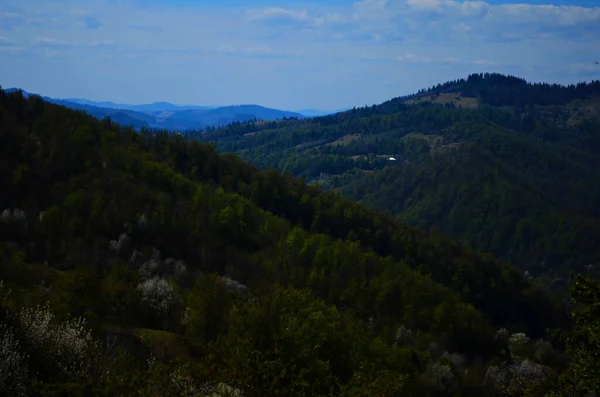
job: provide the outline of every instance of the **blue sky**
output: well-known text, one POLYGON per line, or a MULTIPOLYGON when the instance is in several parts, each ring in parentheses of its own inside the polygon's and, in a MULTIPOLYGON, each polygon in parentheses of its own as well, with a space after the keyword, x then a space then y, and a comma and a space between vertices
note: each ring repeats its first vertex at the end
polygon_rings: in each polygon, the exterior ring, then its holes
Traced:
POLYGON ((567 83, 600 78, 600 15, 600 0, 547 1, 381 0, 289 0, 209 0, 205 1, 177 0, 3 0, 0 4, 0 85, 61 98, 76 97, 125 103, 168 101, 180 104, 217 105, 253 103, 285 109, 319 108, 329 110, 377 103, 474 72, 492 71, 517 75, 532 81, 567 83))

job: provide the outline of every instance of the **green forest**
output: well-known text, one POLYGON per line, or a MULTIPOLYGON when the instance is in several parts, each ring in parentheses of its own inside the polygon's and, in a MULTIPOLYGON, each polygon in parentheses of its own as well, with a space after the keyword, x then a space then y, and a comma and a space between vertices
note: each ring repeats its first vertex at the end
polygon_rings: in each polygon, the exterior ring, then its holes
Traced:
POLYGON ((598 83, 573 87, 533 86, 506 78, 516 89, 482 91, 482 87, 506 84, 483 75, 375 106, 315 119, 238 123, 222 129, 180 135, 122 126, 19 93, 0 92, 0 374, 0 396, 590 396, 600 390, 600 283, 578 270, 594 271, 597 249, 599 128, 596 116, 571 121, 566 105, 598 94, 598 83), (552 293, 543 282, 524 273, 521 260, 546 261, 544 276, 553 276, 568 267, 570 279, 562 294, 552 293), (458 84, 473 90, 456 96, 466 105, 436 104, 424 97, 444 94, 458 84), (476 95, 482 106, 467 109, 468 94, 476 95), (556 117, 555 130, 539 124, 551 116, 556 117), (384 197, 371 194, 379 186, 389 186, 384 197), (552 225, 542 236, 534 229, 552 225), (497 257, 494 250, 513 250, 497 257), (433 139, 441 149, 426 146, 433 139), (530 104, 543 96, 542 105, 530 104))
POLYGON ((600 271, 600 81, 567 86, 552 84, 529 83, 517 77, 485 73, 438 85, 410 96, 396 98, 379 105, 355 109, 335 115, 313 119, 246 123, 189 135, 214 143, 219 152, 233 152, 262 169, 273 168, 296 176, 377 210, 390 214, 400 221, 430 234, 441 234, 482 253, 489 253, 519 269, 521 273, 542 287, 565 295, 576 273, 598 278, 600 271))

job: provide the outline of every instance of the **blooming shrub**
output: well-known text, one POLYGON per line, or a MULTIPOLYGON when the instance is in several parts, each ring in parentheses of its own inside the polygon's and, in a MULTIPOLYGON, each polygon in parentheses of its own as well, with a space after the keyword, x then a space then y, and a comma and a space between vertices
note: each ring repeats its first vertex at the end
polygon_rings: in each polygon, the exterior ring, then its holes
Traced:
POLYGON ((142 255, 140 251, 136 250, 134 250, 129 260, 129 262, 133 264, 137 264, 140 260, 141 262, 142 255))
POLYGON ((57 323, 53 314, 48 307, 37 306, 39 307, 27 309, 20 313, 19 320, 26 340, 35 350, 41 352, 58 371, 61 376, 67 379, 75 379, 85 376, 91 369, 93 357, 99 346, 93 339, 90 330, 86 329, 86 321, 82 318, 57 323))
POLYGON ((4 209, 0 215, 0 221, 5 222, 10 222, 12 219, 12 211, 9 209, 4 209))
POLYGON ((25 211, 24 211, 20 209, 13 209, 12 213, 12 217, 13 221, 23 224, 26 223, 27 219, 25 211))
POLYGON ((516 346, 522 346, 528 343, 529 342, 529 338, 523 333, 515 333, 510 336, 509 341, 510 344, 516 346))
POLYGON ((444 352, 442 356, 442 360, 451 363, 453 368, 457 371, 462 371, 464 368, 464 358, 460 355, 456 353, 452 353, 444 352))
POLYGON ((141 299, 151 308, 161 312, 165 312, 169 311, 177 299, 177 294, 175 288, 162 278, 154 277, 139 284, 137 289, 141 295, 141 299))
POLYGON ((243 397, 243 395, 242 391, 224 383, 219 383, 214 389, 212 395, 211 393, 211 397, 243 397))
POLYGON ((495 335, 495 339, 500 340, 504 340, 504 341, 508 340, 509 336, 510 336, 509 332, 506 328, 502 328, 498 330, 497 331, 495 335))
POLYGON ((442 364, 432 361, 430 361, 427 366, 426 370, 426 374, 428 378, 438 390, 449 390, 453 385, 455 381, 455 376, 450 365, 442 364))
POLYGON ((141 280, 148 280, 152 278, 157 273, 160 266, 160 261, 155 259, 150 259, 142 264, 140 267, 138 272, 141 280))
POLYGON ((198 385, 190 376, 185 374, 180 368, 175 370, 171 371, 169 375, 172 387, 173 387, 178 395, 184 397, 197 397, 209 395, 210 391, 210 387, 204 384, 198 385))
POLYGON ((550 369, 534 362, 530 360, 520 361, 516 360, 511 364, 504 364, 497 366, 490 366, 487 371, 485 379, 499 390, 505 391, 509 394, 519 394, 529 387, 534 387, 544 381, 551 373, 550 369))
POLYGON ((246 295, 248 291, 248 288, 244 285, 235 280, 232 279, 226 276, 222 277, 219 277, 219 280, 224 283, 225 288, 226 288, 242 296, 246 295))
POLYGON ((119 240, 111 240, 109 244, 109 248, 111 252, 113 252, 117 255, 121 255, 125 253, 128 249, 129 248, 130 240, 129 236, 125 233, 123 233, 119 236, 119 240))
POLYGON ((535 343, 535 351, 534 356, 538 361, 542 361, 547 352, 553 351, 552 350, 552 345, 548 342, 541 339, 535 343))
POLYGON ((402 325, 397 329, 395 337, 394 345, 408 345, 412 344, 413 340, 413 338, 412 331, 403 325, 402 325))
POLYGON ((177 278, 185 276, 188 273, 186 263, 181 260, 176 260, 172 258, 165 259, 164 265, 168 274, 172 275, 177 278))
POLYGON ((138 220, 137 224, 140 229, 145 229, 147 225, 147 221, 148 222, 146 217, 143 213, 138 219, 138 220))
POLYGON ((28 370, 26 365, 27 357, 21 353, 19 348, 20 343, 15 337, 11 329, 4 324, 0 324, 0 390, 7 395, 14 396, 24 396, 28 395, 28 370))
POLYGON ((26 212, 20 209, 4 209, 0 214, 0 221, 5 223, 9 223, 13 222, 21 224, 26 226, 27 221, 27 217, 26 212))

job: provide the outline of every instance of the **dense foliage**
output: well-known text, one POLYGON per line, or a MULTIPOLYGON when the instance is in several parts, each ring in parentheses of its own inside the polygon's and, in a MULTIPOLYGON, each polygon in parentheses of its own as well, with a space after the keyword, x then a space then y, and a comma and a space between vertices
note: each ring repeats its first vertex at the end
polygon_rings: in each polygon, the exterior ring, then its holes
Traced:
MULTIPOLYGON (((0 91, 0 209, 0 390, 9 395, 249 395, 418 395, 542 395, 558 384, 555 374, 561 372, 565 391, 576 376, 586 376, 594 370, 581 356, 595 329, 578 320, 573 334, 589 337, 565 341, 575 364, 566 371, 560 343, 551 345, 546 329, 566 327, 562 308, 514 269, 488 256, 482 256, 440 237, 429 237, 386 216, 274 170, 261 171, 234 156, 217 154, 211 145, 162 133, 137 134, 131 129, 17 93, 8 95, 0 91)), ((595 384, 575 381, 575 387, 592 390, 595 384)))
POLYGON ((510 263, 541 285, 565 291, 573 272, 597 273, 600 254, 600 125, 600 81, 569 86, 530 84, 519 78, 494 74, 476 74, 463 79, 436 86, 412 96, 393 99, 382 104, 315 119, 238 125, 209 132, 197 138, 214 142, 219 151, 234 152, 260 167, 287 171, 377 209, 394 215, 407 224, 451 237, 480 252, 488 252, 510 263))

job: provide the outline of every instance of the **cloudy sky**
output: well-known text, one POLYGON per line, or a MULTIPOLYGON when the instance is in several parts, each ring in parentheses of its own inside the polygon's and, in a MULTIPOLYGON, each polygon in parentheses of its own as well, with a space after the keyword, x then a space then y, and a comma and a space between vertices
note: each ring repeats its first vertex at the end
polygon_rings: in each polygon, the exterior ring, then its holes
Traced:
POLYGON ((290 0, 286 1, 260 0, 3 0, 0 4, 0 85, 61 98, 76 97, 125 103, 168 101, 180 104, 217 105, 253 103, 292 110, 307 108, 333 109, 377 103, 474 72, 496 71, 520 76, 529 80, 567 83, 600 78, 600 13, 600 0, 463 1, 459 0, 290 0))

